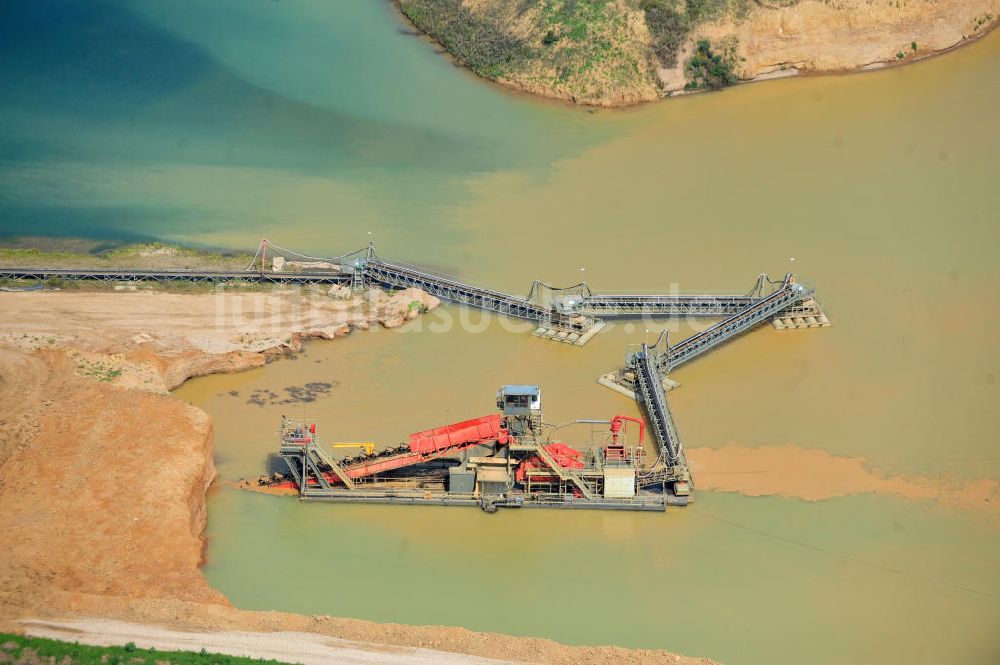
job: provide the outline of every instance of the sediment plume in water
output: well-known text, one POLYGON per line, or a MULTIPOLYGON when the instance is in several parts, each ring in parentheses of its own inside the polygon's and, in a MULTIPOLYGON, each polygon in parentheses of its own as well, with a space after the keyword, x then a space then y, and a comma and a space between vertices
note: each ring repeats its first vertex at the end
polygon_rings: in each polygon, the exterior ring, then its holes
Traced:
MULTIPOLYGON (((778 496, 816 501, 863 493, 873 493, 899 496, 904 498, 933 500, 957 508, 993 512, 1000 516, 1000 482, 987 478, 964 481, 948 476, 941 477, 892 475, 869 466, 865 458, 836 456, 824 450, 803 448, 793 445, 750 447, 732 444, 717 449, 701 447, 688 449, 687 454, 698 489, 737 493, 749 496, 778 496)), ((282 496, 296 495, 295 489, 260 485, 254 479, 224 481, 231 487, 282 496)))
POLYGON ((814 501, 862 493, 894 495, 914 499, 930 499, 955 507, 1000 513, 997 481, 987 478, 965 481, 953 477, 912 476, 892 475, 869 466, 865 458, 836 456, 824 450, 803 448, 790 444, 753 447, 732 444, 716 449, 701 447, 688 449, 687 454, 698 489, 741 493, 748 496, 782 496, 814 501))

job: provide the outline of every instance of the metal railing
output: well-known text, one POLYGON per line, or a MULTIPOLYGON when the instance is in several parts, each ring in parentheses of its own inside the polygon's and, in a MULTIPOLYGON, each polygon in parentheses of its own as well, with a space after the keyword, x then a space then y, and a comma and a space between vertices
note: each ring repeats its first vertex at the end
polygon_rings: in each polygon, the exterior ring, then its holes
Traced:
POLYGON ((582 299, 581 304, 582 310, 589 314, 609 316, 620 315, 685 316, 714 317, 731 315, 743 309, 754 301, 749 296, 728 295, 730 296, 663 294, 596 294, 582 299))
POLYGON ((418 288, 436 297, 514 317, 542 322, 549 322, 567 324, 568 320, 547 307, 532 303, 525 298, 485 288, 472 286, 451 278, 436 275, 413 268, 376 259, 367 262, 364 267, 364 274, 367 282, 390 288, 418 288))
POLYGON ((657 367, 665 375, 677 367, 765 321, 789 307, 810 297, 812 293, 809 289, 796 283, 789 273, 779 289, 745 307, 730 317, 670 347, 657 361, 657 367))
POLYGON ((648 346, 643 344, 641 350, 633 355, 633 365, 636 375, 637 394, 644 405, 653 435, 657 442, 661 460, 669 467, 676 465, 681 455, 682 445, 667 403, 657 362, 653 358, 648 346))
POLYGON ((559 478, 565 482, 570 482, 579 489, 585 498, 590 499, 594 499, 595 495, 582 478, 576 472, 571 469, 564 467, 545 449, 544 445, 540 444, 537 447, 536 453, 546 466, 558 475, 559 478))

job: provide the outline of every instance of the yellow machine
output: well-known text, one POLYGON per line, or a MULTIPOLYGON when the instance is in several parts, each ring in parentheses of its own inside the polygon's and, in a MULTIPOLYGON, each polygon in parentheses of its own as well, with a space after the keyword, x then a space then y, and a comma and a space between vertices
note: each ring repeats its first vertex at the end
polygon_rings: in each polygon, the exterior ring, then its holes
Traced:
POLYGON ((370 456, 373 452, 376 445, 372 442, 335 442, 327 445, 334 449, 343 448, 357 448, 363 450, 365 455, 370 456))

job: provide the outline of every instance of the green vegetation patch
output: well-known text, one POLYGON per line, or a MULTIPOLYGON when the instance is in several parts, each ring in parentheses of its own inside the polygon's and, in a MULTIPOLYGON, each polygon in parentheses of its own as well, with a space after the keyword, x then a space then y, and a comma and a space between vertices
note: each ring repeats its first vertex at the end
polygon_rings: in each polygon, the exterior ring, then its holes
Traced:
POLYGON ((708 40, 699 40, 696 45, 695 52, 685 65, 686 74, 690 80, 686 87, 690 89, 706 88, 711 89, 719 89, 736 83, 738 78, 734 70, 736 59, 736 45, 735 40, 727 40, 721 43, 714 49, 708 40))
POLYGON ((36 248, 14 247, 0 247, 0 259, 8 262, 12 264, 20 261, 22 265, 32 265, 41 260, 60 261, 80 258, 81 254, 71 252, 57 251, 45 251, 36 248))
POLYGON ((599 98, 610 91, 625 89, 632 85, 641 84, 646 73, 640 65, 641 52, 636 46, 634 33, 630 30, 624 4, 608 0, 544 0, 540 4, 536 23, 539 32, 543 34, 537 59, 555 71, 554 85, 567 89, 575 96, 586 98, 599 98))
POLYGON ((525 60, 531 53, 522 41, 505 30, 499 17, 488 12, 482 15, 475 15, 458 0, 400 0, 401 10, 415 25, 441 43, 450 53, 480 76, 493 79, 502 77, 512 66, 525 60))
POLYGON ((545 0, 542 6, 542 18, 549 30, 546 34, 546 39, 551 42, 553 38, 581 42, 585 40, 589 33, 597 33, 602 32, 609 18, 607 11, 609 0, 545 0))
MULTIPOLYGON (((77 366, 79 374, 97 379, 97 380, 110 383, 122 375, 123 371, 101 361, 91 362, 81 358, 77 362, 77 366)), ((56 340, 52 339, 49 343, 52 344, 56 340)))
POLYGON ((993 15, 987 12, 986 14, 976 17, 974 21, 974 27, 973 29, 977 31, 981 28, 990 24, 993 20, 993 15))
POLYGON ((166 243, 154 242, 126 245, 94 252, 51 250, 17 244, 0 247, 0 266, 18 267, 25 268, 29 267, 155 269, 200 268, 239 271, 247 267, 254 257, 249 253, 223 253, 182 247, 166 243))
POLYGON ((247 658, 201 652, 165 651, 138 648, 131 642, 119 647, 96 647, 47 639, 0 633, 0 662, 21 665, 252 665, 286 665, 278 661, 247 658))

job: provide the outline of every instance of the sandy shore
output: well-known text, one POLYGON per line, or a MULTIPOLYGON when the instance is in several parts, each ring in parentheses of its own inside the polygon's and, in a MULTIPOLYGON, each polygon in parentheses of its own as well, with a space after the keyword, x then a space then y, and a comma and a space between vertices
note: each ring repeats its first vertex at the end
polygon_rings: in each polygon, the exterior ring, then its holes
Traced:
MULTIPOLYGON (((438 304, 435 298, 414 290, 356 298, 336 289, 332 292, 249 292, 192 294, 151 291, 83 291, 0 293, 0 406, 0 530, 6 537, 0 556, 0 630, 40 629, 38 621, 62 623, 61 631, 81 630, 95 639, 119 639, 127 628, 94 625, 94 618, 140 624, 127 629, 176 645, 177 634, 149 633, 151 625, 215 635, 217 631, 268 632, 267 640, 287 638, 272 633, 308 633, 350 641, 348 645, 318 640, 317 644, 348 649, 352 662, 448 662, 412 648, 504 660, 555 663, 710 663, 657 650, 632 650, 615 647, 568 647, 549 640, 473 632, 462 628, 384 624, 342 618, 238 610, 207 583, 200 569, 206 511, 205 493, 214 478, 211 418, 167 392, 192 376, 253 368, 300 346, 306 338, 336 338, 373 325, 395 327, 438 304), (403 659, 386 661, 387 652, 403 659)), ((231 635, 211 637, 223 644, 241 638, 231 635)))

